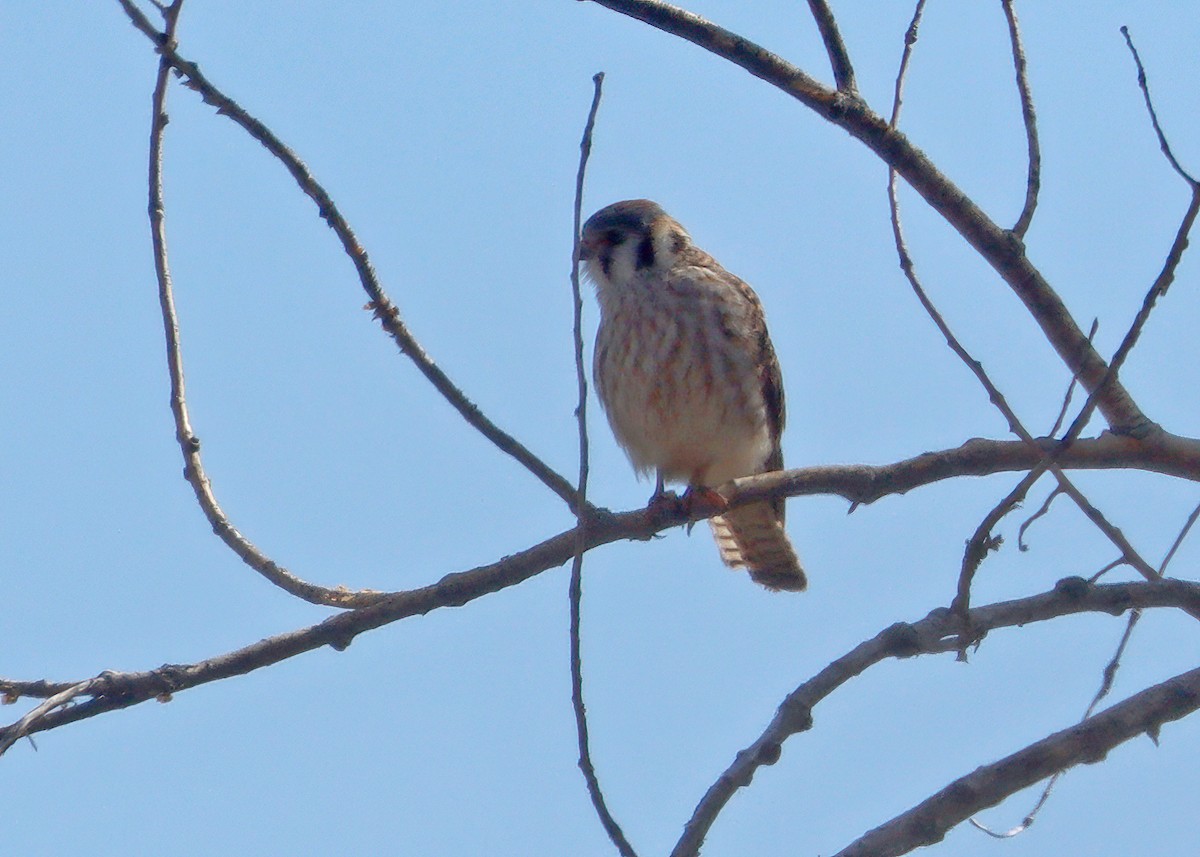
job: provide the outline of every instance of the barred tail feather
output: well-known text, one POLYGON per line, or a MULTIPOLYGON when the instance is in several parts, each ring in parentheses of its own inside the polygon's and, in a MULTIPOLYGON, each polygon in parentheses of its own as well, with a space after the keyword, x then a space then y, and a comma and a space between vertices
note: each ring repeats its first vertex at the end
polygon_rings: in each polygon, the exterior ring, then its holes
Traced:
POLYGON ((746 567, 753 580, 770 590, 803 591, 807 585, 805 573, 777 514, 768 502, 760 502, 738 507, 710 519, 710 524, 722 559, 729 567, 746 567))

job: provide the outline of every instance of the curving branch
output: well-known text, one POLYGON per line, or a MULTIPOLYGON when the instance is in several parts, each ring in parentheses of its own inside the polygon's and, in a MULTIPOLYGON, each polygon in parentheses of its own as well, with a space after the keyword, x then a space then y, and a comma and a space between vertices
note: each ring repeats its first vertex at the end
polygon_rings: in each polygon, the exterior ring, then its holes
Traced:
MULTIPOLYGON (((1097 390, 1106 376, 1107 367, 1054 290, 1027 257, 1020 242, 993 221, 947 177, 904 134, 894 128, 861 99, 825 87, 803 71, 755 43, 687 11, 658 0, 594 0, 592 1, 693 43, 737 65, 789 95, 863 143, 910 184, 992 266, 1025 305, 1063 361, 1089 392, 1097 390)), ((1144 438, 1158 430, 1117 380, 1110 378, 1098 397, 1098 406, 1113 431, 1144 438)))
MULTIPOLYGON (((152 119, 149 146, 149 215, 154 260, 165 339, 170 389, 170 405, 175 427, 175 435, 184 459, 184 476, 192 488, 198 503, 215 534, 246 564, 281 589, 311 603, 346 608, 366 606, 377 598, 377 593, 325 588, 303 580, 277 564, 234 526, 218 502, 202 461, 200 440, 191 426, 187 402, 179 324, 168 257, 162 170, 164 133, 169 120, 165 108, 171 63, 163 57, 160 61, 152 101, 152 119)), ((177 0, 163 10, 166 27, 162 44, 174 49, 174 35, 183 1, 177 0)))
POLYGON ((950 829, 980 810, 995 805, 1016 792, 1075 765, 1101 761, 1110 750, 1144 733, 1156 739, 1162 724, 1185 717, 1200 708, 1200 667, 1151 687, 1074 726, 1064 729, 992 764, 981 767, 959 779, 921 803, 870 832, 837 853, 834 857, 892 857, 940 841, 950 829))
POLYGON ((842 39, 831 9, 825 0, 808 0, 809 7, 819 31, 829 57, 837 90, 856 97, 858 93, 853 67, 846 47, 842 39))
MULTIPOLYGON (((887 192, 895 245, 901 268, 919 302, 943 336, 948 346, 976 377, 988 394, 989 399, 1005 418, 1011 431, 1043 456, 1043 461, 1021 481, 1013 491, 985 517, 966 546, 952 608, 962 614, 967 610, 974 575, 988 552, 998 547, 999 542, 990 536, 990 531, 1004 514, 1022 499, 1044 469, 1050 470, 1058 481, 1059 486, 1118 548, 1123 558, 1149 580, 1158 574, 1137 552, 1124 536, 1073 484, 1049 454, 1038 449, 1036 442, 982 366, 963 346, 932 302, 920 281, 905 238, 900 212, 895 169, 889 166, 887 192)), ((900 117, 903 89, 924 6, 923 0, 917 6, 908 30, 895 84, 890 124, 895 129, 900 117)), ((1106 378, 1115 376, 1114 368, 1108 367, 1106 378)), ((1015 29, 1015 19, 1009 19, 1015 29)), ((964 648, 969 638, 964 636, 964 648)))
POLYGON ((1015 74, 1027 144, 1027 162, 1026 194, 1023 208, 1011 232, 1019 239, 1023 240, 1032 221, 1037 204, 1040 187, 1041 156, 1035 108, 1027 73, 1027 63, 1014 4, 1014 0, 1001 0, 1008 27, 1015 74))
MULTIPOLYGON (((1005 514, 1021 501, 1044 471, 1049 470, 1058 482, 1057 490, 1070 496, 1080 509, 1120 551, 1123 560, 1148 579, 1157 578, 1159 572, 1145 561, 1126 538, 1079 490, 1056 464, 1053 455, 1048 455, 985 517, 966 544, 953 608, 962 611, 968 606, 973 577, 988 552, 998 548, 999 540, 991 537, 991 530, 1005 514)), ((950 348, 971 370, 987 391, 990 399, 1005 417, 1011 430, 1027 443, 1033 444, 1032 438, 977 360, 973 359, 950 329, 927 295, 918 278, 907 247, 900 218, 895 169, 889 166, 888 199, 896 247, 902 269, 921 304, 945 338, 950 348)), ((1116 378, 1120 368, 1136 342, 1158 295, 1166 290, 1161 275, 1152 287, 1134 321, 1101 379, 1063 439, 1064 446, 1069 446, 1083 429, 1106 386, 1116 378)), ((1036 127, 1033 123, 1032 102, 1024 72, 1024 57, 1014 10, 1010 0, 1004 0, 1025 115, 1026 129, 1030 144, 1030 192, 1022 219, 1026 226, 1036 204, 1035 167, 1037 160, 1036 127)), ((924 3, 919 1, 906 36, 904 49, 896 80, 890 124, 895 128, 900 115, 904 82, 924 3)), ((1182 254, 1181 239, 1185 241, 1200 199, 1194 192, 1193 206, 1186 215, 1169 258, 1170 275, 1182 254)), ((1162 133, 1150 101, 1144 73, 1127 31, 1124 31, 1139 68, 1139 78, 1156 131, 1173 165, 1179 170, 1162 133)), ((1088 338, 1090 344, 1096 328, 1094 322, 1088 338)))
POLYGON ((1137 80, 1143 95, 1144 101, 1162 152, 1175 172, 1182 178, 1195 190, 1200 182, 1185 169, 1176 158, 1161 126, 1150 93, 1146 72, 1129 30, 1127 26, 1122 26, 1121 30, 1136 66, 1138 74, 1137 80))
MULTIPOLYGON (((848 652, 792 691, 778 707, 776 714, 759 738, 742 750, 703 796, 672 853, 672 857, 696 855, 714 821, 738 789, 748 786, 759 768, 774 764, 781 757, 782 745, 789 737, 813 728, 813 708, 836 690, 874 665, 889 659, 957 651, 960 637, 966 627, 981 636, 996 629, 1020 626, 1084 612, 1102 612, 1118 615, 1132 608, 1169 607, 1200 611, 1200 584, 1173 580, 1093 586, 1080 578, 1064 578, 1051 591, 1033 596, 970 609, 965 618, 942 607, 915 623, 895 623, 848 652)), ((865 850, 861 854, 903 853, 865 850)))
MULTIPOLYGON (((230 653, 188 666, 169 665, 149 672, 109 673, 105 691, 85 702, 46 714, 30 731, 40 731, 225 678, 245 674, 323 646, 343 650, 361 633, 440 608, 456 607, 517 584, 570 561, 577 554, 580 535, 578 526, 505 558, 467 571, 450 573, 434 584, 407 591, 383 594, 370 606, 344 612, 310 627, 272 637, 230 653)), ((732 507, 770 498, 835 494, 860 505, 950 478, 1026 470, 1037 463, 1038 457, 1024 442, 974 439, 954 449, 928 453, 888 465, 824 466, 768 473, 719 486, 726 503, 695 501, 688 515, 678 508, 661 505, 632 511, 589 515, 582 530, 585 551, 620 540, 645 540, 668 529, 704 519, 732 507)), ((1077 442, 1058 459, 1061 466, 1094 469, 1134 467, 1200 481, 1200 441, 1162 433, 1150 443, 1110 434, 1077 442)), ((81 683, 0 679, 0 695, 10 702, 24 696, 42 699, 81 683)), ((1053 450, 1056 441, 1045 439, 1038 442, 1053 450)))
POLYGON ((118 0, 135 27, 153 41, 157 51, 189 88, 197 92, 205 103, 214 106, 218 113, 231 119, 262 145, 284 165, 303 192, 313 200, 320 215, 335 233, 355 268, 375 316, 398 347, 454 409, 474 428, 501 450, 516 460, 575 510, 577 505, 575 490, 566 479, 485 416, 429 357, 403 322, 398 309, 384 291, 366 251, 326 190, 320 185, 304 163, 265 125, 220 91, 205 77, 196 64, 181 57, 170 40, 165 38, 130 0, 118 0))

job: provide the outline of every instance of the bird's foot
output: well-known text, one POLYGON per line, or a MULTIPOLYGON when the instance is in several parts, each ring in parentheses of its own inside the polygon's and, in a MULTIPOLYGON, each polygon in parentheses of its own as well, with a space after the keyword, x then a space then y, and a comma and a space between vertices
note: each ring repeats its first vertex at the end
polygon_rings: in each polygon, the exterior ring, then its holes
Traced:
POLYGON ((729 504, 727 499, 713 488, 701 486, 689 486, 680 500, 683 510, 689 516, 697 512, 720 511, 727 509, 729 504))
MULTIPOLYGON (((714 512, 724 511, 729 506, 726 498, 710 487, 689 485, 680 501, 680 508, 689 518, 699 513, 703 518, 714 512)), ((686 525, 686 531, 690 533, 696 522, 692 520, 686 525)))

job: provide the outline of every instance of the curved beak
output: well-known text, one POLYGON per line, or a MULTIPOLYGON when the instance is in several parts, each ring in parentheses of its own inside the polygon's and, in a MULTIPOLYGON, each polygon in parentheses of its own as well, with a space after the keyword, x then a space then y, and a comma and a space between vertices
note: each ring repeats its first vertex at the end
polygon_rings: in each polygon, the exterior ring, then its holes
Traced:
POLYGON ((603 239, 598 236, 581 237, 578 248, 578 257, 579 261, 589 261, 598 257, 600 249, 604 243, 603 239))

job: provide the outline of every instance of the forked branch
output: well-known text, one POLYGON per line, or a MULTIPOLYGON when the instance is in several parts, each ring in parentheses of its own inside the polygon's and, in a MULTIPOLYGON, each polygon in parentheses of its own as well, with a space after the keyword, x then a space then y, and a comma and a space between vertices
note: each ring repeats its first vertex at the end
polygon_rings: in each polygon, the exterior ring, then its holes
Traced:
MULTIPOLYGON (((990 218, 927 158, 919 148, 860 99, 826 87, 797 67, 751 41, 687 11, 658 0, 592 0, 602 5, 693 43, 737 65, 789 95, 865 144, 892 168, 966 239, 1019 297, 1063 361, 1089 392, 1096 390, 1106 374, 1106 363, 1089 342, 1054 290, 1027 257, 1021 244, 990 218)), ((1097 404, 1113 431, 1143 437, 1157 428, 1141 411, 1120 382, 1113 380, 1102 391, 1097 404)))
POLYGON ((214 86, 194 63, 180 56, 171 42, 158 32, 131 0, 118 0, 135 27, 153 41, 159 54, 176 72, 187 87, 195 91, 220 114, 232 120, 262 145, 285 166, 302 191, 316 203, 318 213, 334 231, 355 268, 372 310, 384 329, 400 349, 443 397, 465 420, 498 448, 515 459, 567 503, 573 511, 576 507, 575 491, 571 484, 513 437, 496 426, 449 378, 425 352, 401 318, 399 310, 384 291, 366 251, 330 196, 304 163, 266 126, 214 86))

